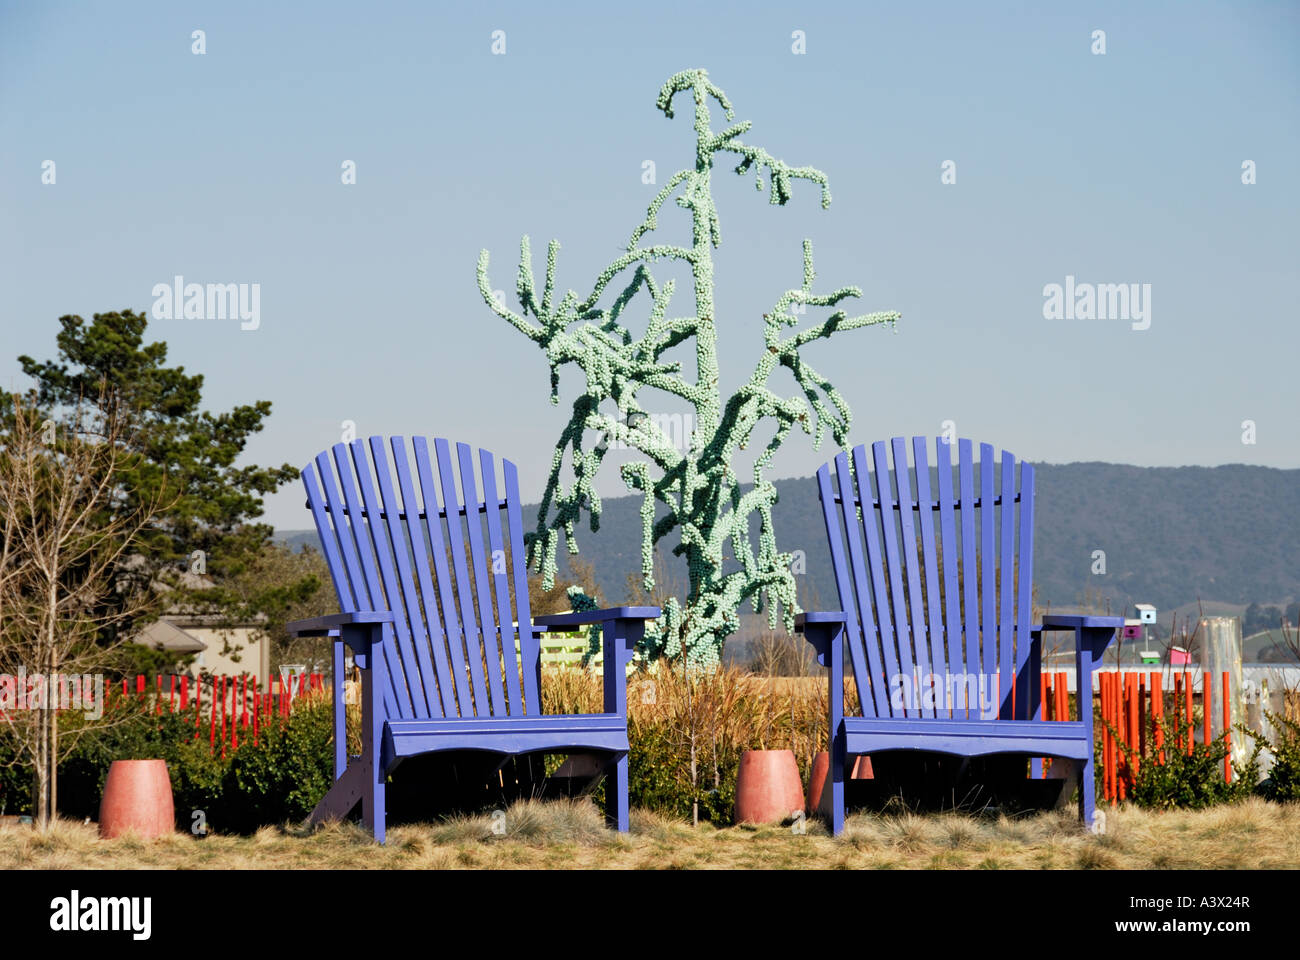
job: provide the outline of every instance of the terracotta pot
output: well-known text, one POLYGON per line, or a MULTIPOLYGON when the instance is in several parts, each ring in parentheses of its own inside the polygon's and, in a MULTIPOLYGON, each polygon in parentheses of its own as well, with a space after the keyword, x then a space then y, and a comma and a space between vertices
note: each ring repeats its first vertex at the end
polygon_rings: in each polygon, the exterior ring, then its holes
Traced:
MULTIPOLYGON (((808 812, 813 813, 819 809, 829 770, 830 757, 829 752, 822 751, 815 755, 811 768, 808 795, 808 812)), ((873 779, 873 772, 870 757, 866 755, 850 755, 851 765, 847 779, 873 779)))
POLYGON ((144 760, 119 760, 112 763, 106 782, 99 812, 99 832, 101 837, 112 838, 130 831, 143 838, 154 838, 172 833, 175 829, 173 799, 166 762, 160 759, 144 760))
POLYGON ((797 762, 792 750, 753 750, 742 753, 737 780, 735 818, 737 823, 763 824, 780 823, 804 809, 804 796, 797 762))
POLYGON ((848 779, 874 779, 874 775, 870 755, 854 755, 854 762, 848 779))
POLYGON ((810 813, 814 813, 818 810, 829 770, 829 752, 823 751, 816 754, 811 765, 806 809, 810 813))

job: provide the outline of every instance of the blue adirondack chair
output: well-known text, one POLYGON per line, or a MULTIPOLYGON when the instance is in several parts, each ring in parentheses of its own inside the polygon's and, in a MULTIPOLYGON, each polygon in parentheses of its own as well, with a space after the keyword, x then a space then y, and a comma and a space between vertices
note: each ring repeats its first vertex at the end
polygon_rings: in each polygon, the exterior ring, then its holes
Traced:
POLYGON ((991 445, 981 444, 977 488, 971 441, 957 440, 958 468, 955 486, 949 441, 936 441, 937 497, 934 493, 924 437, 912 440, 912 467, 904 438, 892 439, 893 474, 884 441, 843 453, 817 471, 817 480, 841 611, 800 614, 796 624, 816 650, 819 662, 829 667, 831 762, 825 791, 833 833, 843 829, 845 764, 851 755, 913 750, 969 757, 1014 753, 1032 758, 1031 770, 1040 772, 1042 757, 1064 758, 1051 766, 1057 777, 1070 770, 1079 781, 1081 818, 1094 826, 1093 721, 1090 696, 1082 696, 1078 721, 1042 721, 1039 717, 1043 631, 1073 631, 1080 691, 1090 692, 1092 676, 1122 617, 1046 615, 1038 626, 1031 621, 1034 488, 1032 466, 1003 451, 999 465, 991 445), (860 716, 845 716, 844 649, 847 645, 861 707, 860 716))
POLYGON ((448 441, 427 439, 412 439, 414 475, 403 437, 390 439, 391 466, 383 437, 334 446, 301 471, 307 497, 342 613, 289 624, 294 636, 333 636, 335 783, 311 814, 310 823, 348 816, 359 803, 364 823, 381 843, 385 836, 385 789, 387 777, 404 758, 442 751, 485 751, 506 758, 545 753, 587 753, 601 760, 606 781, 606 816, 619 831, 628 830, 626 667, 633 647, 644 635, 644 621, 660 615, 656 607, 623 607, 531 618, 516 465, 501 461, 505 496, 500 498, 496 463, 491 452, 478 451, 480 494, 471 447, 455 444, 455 461, 448 441), (603 628, 604 713, 586 715, 544 715, 541 708, 539 635, 547 630, 597 623, 603 628), (344 702, 344 645, 350 647, 361 675, 362 755, 347 756, 344 702))

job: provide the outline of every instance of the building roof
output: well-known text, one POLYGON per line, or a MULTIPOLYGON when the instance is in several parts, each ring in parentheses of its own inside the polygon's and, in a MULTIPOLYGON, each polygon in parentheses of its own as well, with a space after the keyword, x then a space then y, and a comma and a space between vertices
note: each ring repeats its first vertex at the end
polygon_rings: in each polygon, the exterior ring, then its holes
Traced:
POLYGON ((208 644, 188 633, 168 620, 162 618, 146 627, 138 634, 136 642, 159 649, 182 654, 198 653, 207 649, 208 644))

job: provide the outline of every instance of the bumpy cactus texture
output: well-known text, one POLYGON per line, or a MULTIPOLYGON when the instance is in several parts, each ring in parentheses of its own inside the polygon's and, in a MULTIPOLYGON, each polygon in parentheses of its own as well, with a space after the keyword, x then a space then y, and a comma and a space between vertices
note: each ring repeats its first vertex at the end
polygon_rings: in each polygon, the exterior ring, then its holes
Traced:
POLYGON ((578 552, 573 528, 586 510, 591 531, 598 530, 602 504, 594 483, 612 441, 645 457, 622 465, 621 475, 630 490, 642 494, 642 563, 646 589, 653 592, 653 549, 660 540, 678 534, 672 552, 688 563, 688 596, 667 600, 661 620, 648 626, 644 653, 704 667, 718 662, 725 640, 739 628, 738 608, 747 601, 775 627, 779 613, 790 630, 798 607, 790 554, 778 551, 771 515, 777 492, 763 472, 796 425, 819 447, 827 428, 838 446, 846 446, 852 413, 841 394, 799 354, 804 344, 860 327, 897 323, 900 315, 889 311, 848 317, 843 309, 798 330, 805 307, 833 307, 862 293, 856 286, 816 295, 811 241, 803 241, 802 286, 784 291, 762 321, 763 345, 750 380, 724 400, 720 393, 712 250, 721 244, 720 222, 710 188, 714 159, 719 153, 738 156, 737 174, 755 173, 761 191, 766 170, 771 204, 785 205, 796 179, 818 184, 824 209, 831 201, 826 175, 810 166, 792 167, 740 139, 752 124, 735 122, 731 103, 702 68, 675 74, 660 90, 656 106, 672 119, 674 97, 686 92, 694 103, 694 166, 676 172, 659 191, 622 252, 600 275, 585 298, 571 289, 556 300, 557 241, 547 247, 545 282, 538 298, 528 237, 522 237, 517 286, 519 313, 492 295, 486 249, 478 257, 478 285, 488 307, 545 350, 551 373, 551 403, 558 403, 560 367, 575 364, 585 375, 585 390, 573 401, 572 416, 558 440, 535 531, 528 536, 529 562, 553 586, 560 530, 571 553, 578 552), (649 415, 639 396, 647 388, 670 395, 694 408, 695 432, 686 451, 649 415), (671 198, 692 217, 692 245, 646 244, 642 239, 657 229, 661 207, 671 198), (676 281, 656 282, 651 266, 673 260, 690 269, 694 296, 692 314, 669 316, 676 281), (762 422, 774 421, 773 435, 753 464, 752 487, 744 492, 731 462, 762 422), (650 299, 648 324, 638 337, 623 324, 628 306, 642 290, 650 299), (683 378, 680 363, 660 359, 667 350, 694 341, 695 381, 683 378), (779 366, 791 372, 800 393, 783 397, 767 384, 779 366), (730 125, 715 134, 710 125, 710 99, 721 107, 730 125), (628 284, 606 307, 598 304, 620 274, 628 284), (758 550, 750 543, 749 517, 759 515, 758 550), (570 486, 561 482, 566 455, 573 475, 570 486), (600 439, 588 449, 583 442, 589 430, 600 439), (728 558, 739 566, 724 575, 728 558))

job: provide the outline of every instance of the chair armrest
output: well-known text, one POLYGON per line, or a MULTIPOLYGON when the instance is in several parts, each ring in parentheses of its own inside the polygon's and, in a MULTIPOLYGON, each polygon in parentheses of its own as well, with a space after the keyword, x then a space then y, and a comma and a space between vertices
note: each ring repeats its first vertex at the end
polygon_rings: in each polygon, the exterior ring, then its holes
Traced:
POLYGON ((1086 615, 1044 615, 1042 626, 1031 626, 1031 635, 1041 636, 1044 631, 1067 630, 1076 631, 1079 641, 1076 653, 1076 667, 1078 674, 1078 680, 1081 684, 1085 670, 1090 673, 1101 666, 1106 649, 1124 623, 1123 617, 1086 615))
POLYGON ((286 625, 286 631, 295 637, 337 635, 343 626, 379 624, 394 622, 394 614, 390 611, 357 611, 295 621, 286 625))
POLYGON ((1112 616, 1080 615, 1048 615, 1043 617, 1043 624, 1031 627, 1031 632, 1040 632, 1044 630, 1073 630, 1077 628, 1094 629, 1118 629, 1124 625, 1124 618, 1112 616))
MULTIPOLYGON (((822 666, 832 666, 831 660, 828 656, 837 646, 843 628, 847 621, 847 614, 842 611, 822 611, 797 614, 795 618, 795 632, 804 635, 807 641, 813 646, 818 664, 822 666)), ((838 668, 832 667, 832 673, 838 668)))
POLYGON ((818 612, 808 612, 797 614, 795 618, 795 633, 803 633, 806 625, 847 623, 847 614, 842 611, 829 612, 824 610, 818 612))
POLYGON ((624 606, 597 610, 580 611, 562 614, 552 614, 533 617, 534 624, 547 627, 561 627, 585 625, 619 619, 633 619, 648 620, 657 619, 661 614, 661 608, 652 606, 624 606))

